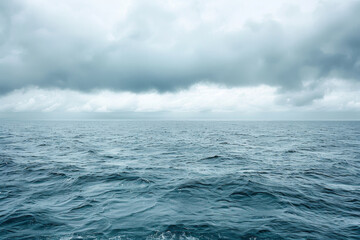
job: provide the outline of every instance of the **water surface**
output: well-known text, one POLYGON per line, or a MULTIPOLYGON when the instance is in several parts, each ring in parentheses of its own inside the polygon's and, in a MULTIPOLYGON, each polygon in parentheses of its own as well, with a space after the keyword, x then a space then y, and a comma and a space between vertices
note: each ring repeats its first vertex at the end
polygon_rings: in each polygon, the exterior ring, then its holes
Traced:
POLYGON ((2 121, 0 123, 0 239, 258 239, 360 239, 360 122, 286 122, 124 121, 2 121))

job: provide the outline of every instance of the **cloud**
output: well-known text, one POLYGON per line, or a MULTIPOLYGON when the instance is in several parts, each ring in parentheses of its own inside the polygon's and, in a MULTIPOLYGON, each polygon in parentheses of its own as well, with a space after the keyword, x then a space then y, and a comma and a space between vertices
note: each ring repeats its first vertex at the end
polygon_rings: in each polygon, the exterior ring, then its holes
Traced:
MULTIPOLYGON (((355 82, 359 80, 360 68, 360 19, 357 15, 360 10, 360 1, 293 1, 291 5, 283 1, 225 1, 140 1, 112 1, 105 3, 98 1, 67 1, 22 0, 18 1, 2 1, 0 8, 0 91, 4 93, 29 86, 44 88, 57 88, 87 91, 98 89, 138 92, 153 90, 163 92, 178 91, 199 83, 211 83, 231 87, 268 85, 284 92, 302 91, 306 90, 305 83, 310 81, 319 84, 330 78, 336 78, 355 82)), ((310 93, 306 99, 296 101, 295 105, 310 103, 315 99, 322 98, 322 93, 310 93)))
POLYGON ((320 83, 313 82, 306 82, 304 85, 302 90, 296 90, 285 92, 280 91, 276 95, 275 103, 289 109, 293 108, 302 110, 303 111, 316 111, 320 112, 333 111, 360 111, 360 95, 359 97, 360 86, 359 82, 355 83, 338 79, 328 79, 320 83))
POLYGON ((120 112, 155 113, 167 112, 172 113, 216 113, 223 115, 229 113, 249 114, 260 113, 266 118, 266 114, 295 112, 299 113, 326 112, 360 112, 360 83, 353 84, 343 80, 333 79, 317 86, 307 83, 311 90, 283 93, 276 88, 264 85, 253 87, 225 87, 214 84, 197 84, 185 90, 162 93, 154 91, 141 93, 135 93, 127 91, 114 91, 104 90, 92 92, 80 92, 75 90, 30 88, 18 89, 0 97, 0 112, 39 112, 82 113, 86 112, 95 113, 120 112))
POLYGON ((143 93, 121 92, 116 92, 105 90, 89 93, 80 92, 72 90, 65 90, 57 89, 47 90, 36 88, 18 89, 0 98, 0 112, 107 112, 212 112, 252 112, 265 111, 270 108, 276 111, 275 100, 275 95, 276 89, 271 87, 265 86, 242 88, 226 88, 216 85, 207 85, 199 84, 193 86, 189 89, 176 92, 160 93, 155 91, 143 93), (263 97, 254 99, 254 95, 263 97))

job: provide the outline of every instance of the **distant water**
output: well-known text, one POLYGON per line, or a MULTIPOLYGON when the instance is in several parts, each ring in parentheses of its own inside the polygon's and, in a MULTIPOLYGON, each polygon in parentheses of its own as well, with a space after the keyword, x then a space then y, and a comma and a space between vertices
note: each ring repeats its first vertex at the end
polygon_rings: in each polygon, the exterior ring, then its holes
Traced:
POLYGON ((0 239, 253 239, 360 239, 360 122, 247 122, 103 121, 0 121, 0 239))

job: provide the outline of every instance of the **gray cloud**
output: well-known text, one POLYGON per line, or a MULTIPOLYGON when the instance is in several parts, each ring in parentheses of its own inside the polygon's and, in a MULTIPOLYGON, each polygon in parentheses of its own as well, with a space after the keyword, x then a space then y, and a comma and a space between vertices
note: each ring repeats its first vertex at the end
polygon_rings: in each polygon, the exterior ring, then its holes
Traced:
MULTIPOLYGON (((102 21, 106 14, 95 12, 83 12, 70 1, 66 4, 51 9, 34 6, 25 1, 1 1, 0 6, 0 89, 1 93, 28 86, 38 86, 44 88, 58 87, 87 91, 94 89, 128 90, 136 92, 154 89, 161 91, 174 91, 201 82, 217 83, 229 86, 247 86, 263 84, 280 87, 283 92, 303 90, 305 81, 319 82, 329 78, 339 78, 358 82, 360 74, 360 34, 359 1, 331 1, 320 4, 313 14, 306 19, 296 8, 292 8, 296 16, 288 16, 289 22, 271 17, 259 21, 250 19, 243 27, 235 28, 231 31, 223 30, 223 22, 204 21, 201 17, 203 5, 197 3, 195 12, 183 13, 175 12, 156 3, 135 2, 121 19, 102 21), (194 22, 182 24, 183 19, 189 19, 194 22), (108 26, 109 21, 114 24, 108 26)), ((317 93, 296 102, 301 105, 323 95, 317 93)))

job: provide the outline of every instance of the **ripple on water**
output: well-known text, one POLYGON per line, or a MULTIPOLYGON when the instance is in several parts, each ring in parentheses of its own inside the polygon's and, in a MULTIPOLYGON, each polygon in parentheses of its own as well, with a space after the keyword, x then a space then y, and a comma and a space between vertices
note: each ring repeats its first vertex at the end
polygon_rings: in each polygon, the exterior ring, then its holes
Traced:
POLYGON ((1 121, 0 137, 0 239, 254 239, 358 239, 360 231, 360 181, 359 142, 360 123, 356 122, 169 122, 113 121, 77 122, 67 121, 19 122, 1 121))

